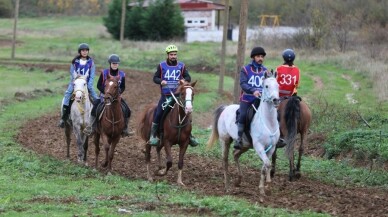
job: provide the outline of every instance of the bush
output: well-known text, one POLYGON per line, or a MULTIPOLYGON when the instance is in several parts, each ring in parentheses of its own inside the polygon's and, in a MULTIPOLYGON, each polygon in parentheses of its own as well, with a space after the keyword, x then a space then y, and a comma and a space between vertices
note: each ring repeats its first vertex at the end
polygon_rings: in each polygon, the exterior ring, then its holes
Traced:
MULTIPOLYGON (((184 21, 179 6, 172 0, 158 0, 150 4, 148 8, 143 8, 141 5, 142 0, 138 2, 139 6, 132 7, 126 14, 126 19, 124 37, 133 40, 150 40, 159 41, 180 38, 184 37, 184 21)), ((108 31, 115 39, 119 39, 120 33, 121 11, 121 0, 114 0, 109 7, 109 15, 103 19, 108 31)))
POLYGON ((11 18, 13 13, 12 14, 13 10, 12 0, 0 0, 0 18, 11 18))

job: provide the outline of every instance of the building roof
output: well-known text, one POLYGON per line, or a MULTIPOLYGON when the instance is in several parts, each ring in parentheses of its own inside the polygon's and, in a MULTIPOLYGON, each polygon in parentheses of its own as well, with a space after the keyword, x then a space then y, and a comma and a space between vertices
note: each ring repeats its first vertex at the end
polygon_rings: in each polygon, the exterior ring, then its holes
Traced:
MULTIPOLYGON (((217 3, 213 3, 212 1, 204 0, 175 0, 175 3, 180 5, 181 10, 184 11, 191 11, 196 10, 200 11, 213 10, 223 10, 225 9, 225 5, 217 3)), ((143 7, 148 7, 151 3, 155 1, 156 0, 144 0, 143 5, 143 7)), ((129 7, 133 7, 138 5, 138 2, 134 2, 128 4, 129 7)))

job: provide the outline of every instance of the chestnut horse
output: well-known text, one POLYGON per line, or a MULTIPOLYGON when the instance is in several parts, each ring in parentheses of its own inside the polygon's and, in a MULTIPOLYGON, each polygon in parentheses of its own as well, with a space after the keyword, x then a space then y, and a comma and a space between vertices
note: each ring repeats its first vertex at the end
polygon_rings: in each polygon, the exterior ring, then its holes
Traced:
MULTIPOLYGON (((260 105, 254 115, 250 125, 250 134, 252 139, 250 142, 245 133, 243 139, 244 148, 234 151, 234 160, 237 165, 238 171, 238 177, 235 183, 236 186, 240 186, 242 175, 241 169, 239 163, 239 159, 242 154, 253 147, 257 154, 263 162, 260 179, 259 187, 261 195, 265 195, 264 187, 264 182, 271 182, 270 172, 271 170, 271 163, 270 159, 275 150, 280 135, 279 126, 277 119, 277 107, 279 103, 279 86, 276 79, 276 72, 273 74, 269 72, 266 72, 262 83, 263 88, 260 105)), ((229 162, 228 158, 229 154, 230 144, 238 137, 237 133, 238 131, 236 121, 236 111, 240 108, 236 103, 228 106, 220 106, 214 113, 214 120, 211 135, 207 143, 209 149, 212 147, 218 139, 222 149, 224 174, 224 180, 225 190, 229 192, 229 173, 228 168, 229 162)))
POLYGON ((115 148, 121 138, 121 134, 125 126, 124 120, 124 116, 121 105, 121 97, 119 93, 119 78, 112 76, 108 75, 107 79, 105 83, 104 96, 104 107, 97 123, 96 131, 94 139, 95 147, 95 167, 98 168, 98 158, 100 150, 99 144, 101 136, 102 143, 104 144, 105 154, 105 159, 101 166, 107 169, 107 173, 110 174, 112 167, 112 162, 114 155, 115 148))
MULTIPOLYGON (((307 135, 310 125, 311 121, 311 112, 309 108, 306 103, 296 96, 292 96, 287 98, 281 102, 278 109, 279 113, 280 121, 280 130, 286 144, 286 148, 285 153, 288 158, 289 162, 289 180, 293 181, 301 177, 300 171, 301 163, 301 158, 303 154, 305 139, 307 135), (296 170, 294 164, 294 147, 298 132, 300 135, 300 141, 298 158, 296 170)), ((272 167, 271 176, 273 177, 275 173, 277 154, 276 156, 276 149, 272 158, 272 167)))
POLYGON ((66 120, 65 125, 65 133, 67 148, 67 158, 70 158, 70 150, 71 136, 71 132, 73 132, 76 139, 76 143, 78 148, 77 161, 81 164, 87 165, 88 136, 83 133, 83 129, 89 124, 90 115, 92 107, 92 103, 90 102, 88 90, 87 85, 87 75, 83 76, 74 74, 75 80, 74 78, 73 85, 74 87, 72 95, 73 102, 71 105, 70 118, 71 122, 66 120))
MULTIPOLYGON (((184 186, 182 179, 182 171, 184 163, 184 156, 187 149, 192 128, 192 118, 191 114, 193 110, 194 88, 196 81, 192 83, 180 81, 177 89, 172 98, 175 102, 169 113, 165 117, 161 123, 163 124, 163 133, 159 133, 160 138, 159 145, 156 147, 159 167, 155 174, 161 176, 166 175, 168 171, 172 166, 172 162, 171 149, 173 145, 178 144, 179 146, 178 175, 177 183, 184 186), (160 151, 164 147, 167 160, 164 170, 161 161, 160 151)), ((156 104, 153 104, 148 106, 140 116, 138 123, 138 128, 137 132, 142 139, 147 142, 150 137, 150 131, 154 112, 156 108, 156 104)), ((149 181, 153 180, 150 170, 151 146, 147 143, 144 151, 145 155, 147 171, 147 177, 149 181)))

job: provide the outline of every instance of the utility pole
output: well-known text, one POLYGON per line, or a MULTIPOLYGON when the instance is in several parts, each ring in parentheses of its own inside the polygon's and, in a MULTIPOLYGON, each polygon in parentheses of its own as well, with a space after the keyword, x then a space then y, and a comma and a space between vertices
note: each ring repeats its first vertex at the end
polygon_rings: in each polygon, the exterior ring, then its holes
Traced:
POLYGON ((15 53, 16 39, 16 35, 17 25, 19 9, 19 0, 16 0, 15 10, 15 14, 14 23, 13 33, 12 48, 11 59, 14 59, 15 57, 15 53))
POLYGON ((220 69, 219 82, 219 86, 218 90, 219 94, 222 94, 223 92, 224 79, 225 71, 225 63, 226 47, 227 35, 229 16, 229 0, 225 0, 225 6, 223 24, 223 34, 222 43, 221 58, 220 69))
POLYGON ((239 29, 238 47, 237 54, 237 68, 235 76, 234 87, 234 103, 238 103, 239 101, 240 91, 239 78, 241 69, 244 63, 245 54, 246 38, 247 21, 248 7, 248 0, 241 0, 240 18, 239 29))
POLYGON ((124 39, 124 33, 125 25, 126 9, 126 0, 122 0, 122 9, 121 20, 120 35, 120 42, 123 43, 124 39))

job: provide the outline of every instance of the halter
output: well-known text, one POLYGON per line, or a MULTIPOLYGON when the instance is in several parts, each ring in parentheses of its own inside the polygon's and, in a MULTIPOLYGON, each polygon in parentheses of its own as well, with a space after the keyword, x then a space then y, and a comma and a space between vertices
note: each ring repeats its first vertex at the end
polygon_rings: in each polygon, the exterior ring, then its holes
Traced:
MULTIPOLYGON (((112 97, 112 101, 109 103, 112 103, 118 99, 119 97, 119 89, 115 95, 110 94, 112 97)), ((109 81, 109 82, 113 82, 117 83, 117 86, 119 82, 118 81, 110 80, 109 81)), ((108 94, 106 93, 103 95, 105 96, 108 94)))

